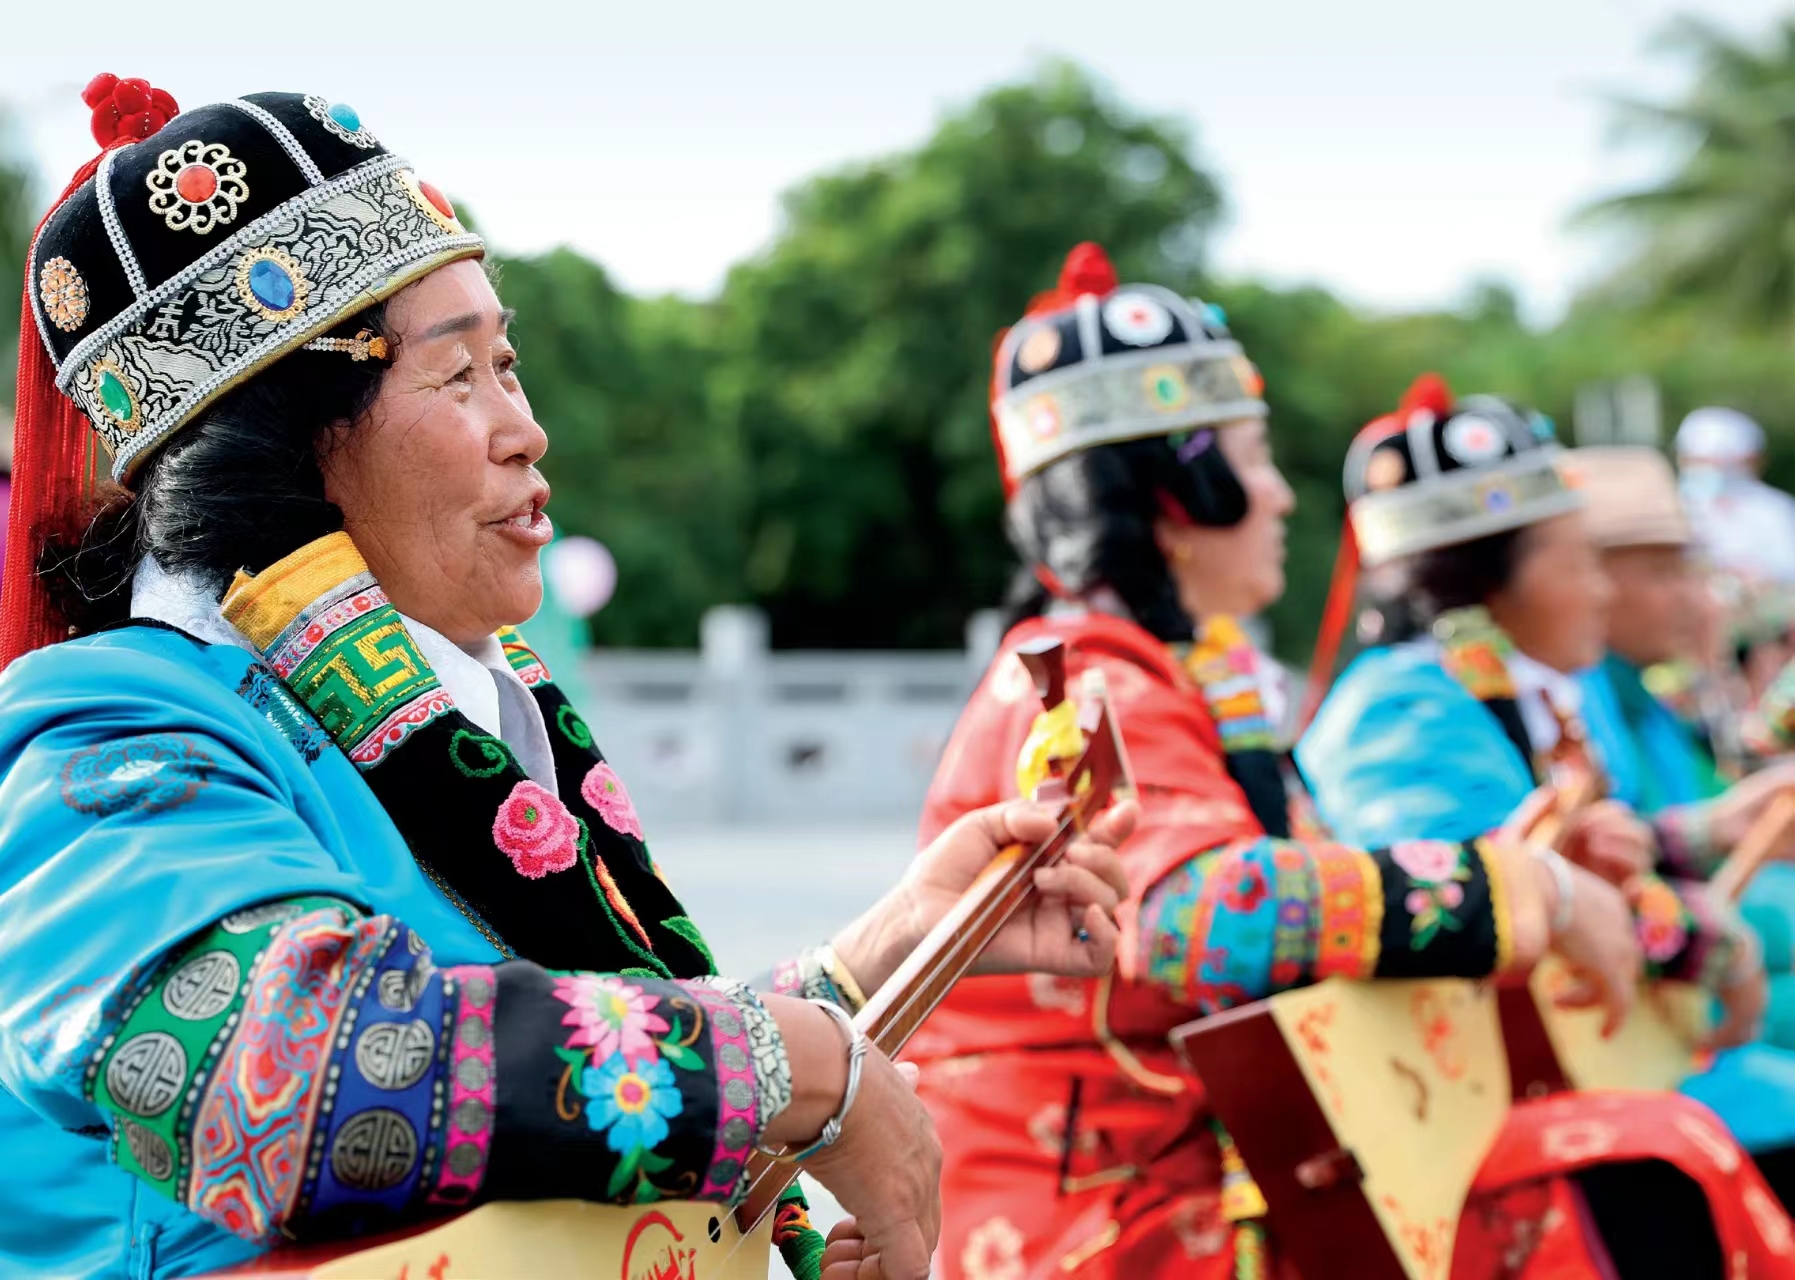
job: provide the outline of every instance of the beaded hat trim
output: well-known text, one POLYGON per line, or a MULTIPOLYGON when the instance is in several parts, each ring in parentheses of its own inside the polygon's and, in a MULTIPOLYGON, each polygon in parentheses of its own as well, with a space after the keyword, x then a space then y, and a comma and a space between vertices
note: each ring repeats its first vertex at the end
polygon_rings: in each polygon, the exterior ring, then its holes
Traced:
POLYGON ((1184 430, 1265 415, 1267 407, 1258 394, 1259 376, 1235 341, 1213 340, 1201 344, 1107 355, 1101 361, 1067 366, 1031 379, 1000 397, 993 406, 1007 467, 1013 480, 1029 475, 1061 457, 1097 445, 1172 434, 1184 430))
POLYGON ((1350 519, 1362 562, 1368 567, 1536 523, 1583 507, 1583 495, 1566 485, 1557 466, 1562 450, 1548 444, 1502 460, 1502 464, 1442 473, 1389 490, 1365 493, 1350 504, 1350 519))
POLYGON ((57 387, 73 398, 94 425, 113 460, 112 477, 125 479, 135 463, 222 394, 339 322, 447 263, 483 253, 483 241, 418 200, 404 159, 384 154, 302 193, 240 229, 88 336, 58 366, 57 387), (258 261, 293 262, 288 286, 301 305, 275 309, 260 303, 237 281, 258 261), (381 245, 381 251, 344 254, 344 246, 381 245))

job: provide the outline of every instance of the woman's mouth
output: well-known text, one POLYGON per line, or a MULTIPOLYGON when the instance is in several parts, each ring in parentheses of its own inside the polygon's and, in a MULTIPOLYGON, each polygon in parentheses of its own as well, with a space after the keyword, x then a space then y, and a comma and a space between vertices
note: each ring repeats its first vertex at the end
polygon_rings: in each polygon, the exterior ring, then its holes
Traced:
POLYGON ((539 548, 548 544, 553 538, 553 525, 542 508, 547 499, 545 494, 539 498, 534 498, 524 507, 499 521, 491 522, 490 526, 502 536, 531 548, 539 548))

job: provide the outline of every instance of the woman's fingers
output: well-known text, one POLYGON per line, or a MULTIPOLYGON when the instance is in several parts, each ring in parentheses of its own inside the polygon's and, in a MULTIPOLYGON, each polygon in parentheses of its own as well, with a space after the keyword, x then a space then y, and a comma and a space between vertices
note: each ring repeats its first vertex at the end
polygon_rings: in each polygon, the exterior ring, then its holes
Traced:
POLYGON ((1092 831, 1068 846, 1063 865, 1078 866, 1091 871, 1116 890, 1118 895, 1125 896, 1129 888, 1128 879, 1120 858, 1113 847, 1097 839, 1092 831))
POLYGON ((1035 871, 1035 887, 1043 896, 1065 898, 1072 907, 1094 904, 1113 914, 1121 900, 1125 887, 1120 888, 1088 867, 1061 862, 1035 871))
POLYGON ((1136 801, 1126 800, 1114 805, 1091 822, 1087 830, 1091 837, 1112 847, 1119 847, 1132 833, 1139 817, 1139 807, 1136 801))
POLYGON ((1116 962, 1120 939, 1120 930, 1111 917, 1095 905, 1086 907, 1083 922, 1086 939, 1079 945, 1089 960, 1088 974, 1095 976, 1109 972, 1116 962))

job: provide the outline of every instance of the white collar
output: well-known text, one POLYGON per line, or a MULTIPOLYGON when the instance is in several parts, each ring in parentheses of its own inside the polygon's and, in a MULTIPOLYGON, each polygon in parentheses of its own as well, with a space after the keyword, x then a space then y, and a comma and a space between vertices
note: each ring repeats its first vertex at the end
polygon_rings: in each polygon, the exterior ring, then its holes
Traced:
MULTIPOLYGON (((431 627, 401 614, 402 620, 458 709, 479 728, 506 741, 531 779, 555 791, 556 776, 547 730, 534 698, 507 661, 496 635, 464 648, 455 644, 431 627)), ((151 556, 144 556, 133 578, 131 615, 168 623, 207 643, 233 646, 254 653, 254 648, 244 636, 223 619, 218 602, 194 574, 170 574, 151 556)))

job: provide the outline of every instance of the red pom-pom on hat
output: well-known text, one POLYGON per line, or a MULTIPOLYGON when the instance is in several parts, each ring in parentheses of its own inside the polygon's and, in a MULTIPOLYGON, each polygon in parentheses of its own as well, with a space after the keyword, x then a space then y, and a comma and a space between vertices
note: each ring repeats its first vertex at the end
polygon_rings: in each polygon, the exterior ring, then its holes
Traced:
POLYGON ((82 92, 83 102, 92 109, 90 125, 95 141, 104 149, 150 137, 179 113, 178 105, 172 96, 141 78, 122 79, 110 73, 102 73, 92 79, 82 92))
POLYGON ((1442 418, 1449 416, 1454 402, 1454 398, 1449 386, 1440 374, 1432 372, 1425 372, 1417 377, 1405 393, 1400 403, 1399 412, 1405 417, 1417 410, 1427 410, 1442 418))
POLYGON ((1069 301, 1086 294, 1102 296, 1115 291, 1119 282, 1115 269, 1103 248, 1093 242, 1081 242, 1070 251, 1059 276, 1059 291, 1069 301))

